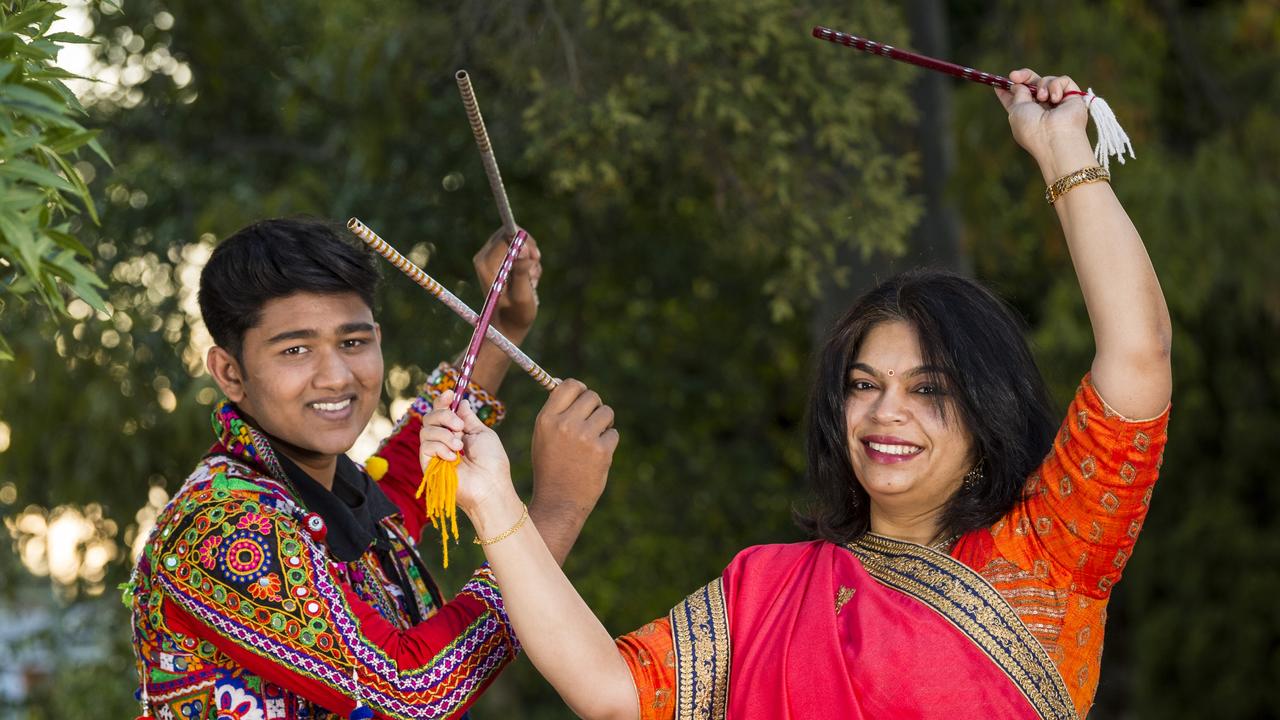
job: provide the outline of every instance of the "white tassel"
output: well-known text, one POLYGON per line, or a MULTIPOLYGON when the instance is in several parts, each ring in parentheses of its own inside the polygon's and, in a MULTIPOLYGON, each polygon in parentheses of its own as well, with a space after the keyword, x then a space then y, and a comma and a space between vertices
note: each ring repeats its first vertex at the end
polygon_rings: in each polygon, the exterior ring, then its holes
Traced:
POLYGON ((1106 102, 1089 88, 1084 98, 1097 131, 1097 143, 1095 147, 1095 155, 1100 165, 1109 171, 1109 158, 1114 155, 1123 165, 1126 160, 1124 154, 1127 148, 1130 157, 1136 158, 1130 139, 1119 123, 1114 113, 1106 102))

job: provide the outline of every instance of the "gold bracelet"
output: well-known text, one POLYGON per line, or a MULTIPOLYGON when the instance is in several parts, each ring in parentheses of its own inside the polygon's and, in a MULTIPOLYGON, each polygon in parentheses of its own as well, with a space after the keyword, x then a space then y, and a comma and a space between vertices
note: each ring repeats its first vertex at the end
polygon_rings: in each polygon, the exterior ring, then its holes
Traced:
POLYGON ((1067 192, 1079 185, 1100 181, 1110 181, 1110 176, 1108 171, 1100 166, 1091 166, 1071 173, 1055 181, 1046 188, 1045 199, 1051 205, 1055 204, 1058 199, 1067 192))
POLYGON ((523 509, 522 514, 518 521, 509 529, 495 537, 485 540, 480 539, 478 536, 473 539, 473 543, 479 545, 486 546, 494 544, 507 538, 519 531, 529 517, 527 506, 522 504, 523 509))

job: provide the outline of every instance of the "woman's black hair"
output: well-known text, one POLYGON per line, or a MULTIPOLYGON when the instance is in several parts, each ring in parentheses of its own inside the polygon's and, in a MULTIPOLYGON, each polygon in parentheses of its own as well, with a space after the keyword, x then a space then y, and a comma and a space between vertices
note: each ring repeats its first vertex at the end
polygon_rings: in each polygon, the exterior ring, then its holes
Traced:
POLYGON ((973 439, 976 462, 981 462, 983 478, 956 492, 942 511, 941 530, 947 536, 989 526, 1009 512, 1021 496, 1028 478, 1050 449, 1056 427, 1046 387, 1025 340, 1022 323, 1006 304, 981 284, 948 272, 916 269, 889 279, 863 295, 830 332, 819 357, 808 410, 807 475, 816 496, 813 503, 797 515, 800 525, 815 536, 838 544, 856 540, 870 529, 869 497, 852 470, 845 411, 850 371, 870 330, 883 322, 905 321, 917 332, 924 365, 938 368, 947 393, 937 397, 945 422, 961 422, 973 439))
POLYGON ((241 360, 245 333, 260 322, 262 308, 270 300, 301 292, 326 294, 355 293, 372 309, 379 276, 372 254, 345 238, 334 226, 324 221, 306 218, 265 219, 242 229, 218 244, 200 275, 199 303, 203 319, 216 344, 241 360))

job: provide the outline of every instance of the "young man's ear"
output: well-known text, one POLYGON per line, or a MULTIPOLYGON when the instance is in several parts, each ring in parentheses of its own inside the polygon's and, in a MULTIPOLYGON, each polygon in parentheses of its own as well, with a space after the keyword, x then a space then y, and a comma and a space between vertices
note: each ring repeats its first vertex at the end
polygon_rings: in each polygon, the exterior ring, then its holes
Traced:
POLYGON ((214 345, 208 352, 206 359, 206 366, 210 374, 228 399, 235 403, 239 402, 245 397, 243 368, 233 355, 219 346, 214 345))

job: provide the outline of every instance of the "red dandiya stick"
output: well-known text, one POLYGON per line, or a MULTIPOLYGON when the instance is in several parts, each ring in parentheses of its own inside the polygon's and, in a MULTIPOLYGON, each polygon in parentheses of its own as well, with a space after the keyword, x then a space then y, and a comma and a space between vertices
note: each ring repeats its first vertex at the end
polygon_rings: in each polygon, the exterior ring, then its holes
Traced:
POLYGON ((478 353, 483 342, 501 293, 504 288, 514 262, 527 240, 528 236, 524 229, 519 229, 511 241, 503 262, 490 288, 464 358, 451 409, 456 412, 463 395, 467 390, 478 353))
MULTIPOLYGON (((972 68, 905 50, 896 47, 821 26, 815 26, 811 34, 816 38, 843 45, 874 55, 879 55, 978 83, 989 85, 1011 91, 1016 83, 1004 76, 978 71, 972 68)), ((1034 84, 1026 83, 1029 88, 1036 89, 1034 84)))
MULTIPOLYGON (((816 25, 812 30, 812 35, 816 38, 853 48, 874 55, 882 56, 973 82, 1011 91, 1017 84, 1007 77, 981 71, 965 66, 898 48, 894 46, 816 25)), ((1078 91, 1067 91, 1066 96, 1078 95, 1083 96, 1096 127, 1098 136, 1095 154, 1100 164, 1105 168, 1109 168, 1109 156, 1115 155, 1123 165, 1125 150, 1132 157, 1136 157, 1128 137, 1119 124, 1109 106, 1090 89, 1086 92, 1078 91)), ((1033 91, 1038 90, 1038 86, 1032 83, 1021 83, 1033 91)))
MULTIPOLYGON (((458 539, 456 498, 458 485, 457 467, 463 455, 460 451, 452 461, 446 461, 437 456, 430 460, 414 498, 424 498, 425 514, 432 524, 440 529, 444 567, 448 568, 448 536, 451 530, 454 539, 458 539)), ((479 351, 513 264, 529 236, 521 228, 513 237, 503 262, 490 288, 463 360, 459 379, 455 387, 455 396, 450 407, 453 412, 457 411, 469 385, 479 351)))

